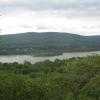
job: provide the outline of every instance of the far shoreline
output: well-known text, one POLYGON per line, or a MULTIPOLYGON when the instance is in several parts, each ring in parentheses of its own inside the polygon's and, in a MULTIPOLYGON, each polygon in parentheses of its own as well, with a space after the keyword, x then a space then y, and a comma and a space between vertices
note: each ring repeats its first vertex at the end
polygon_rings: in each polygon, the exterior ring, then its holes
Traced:
POLYGON ((51 53, 53 52, 49 53, 45 52, 47 53, 40 53, 26 54, 19 54, 21 53, 17 54, 0 54, 0 56, 22 56, 26 55, 26 56, 39 57, 47 57, 60 56, 67 53, 71 54, 76 53, 90 53, 97 54, 95 53, 100 52, 100 50, 96 51, 77 51, 63 52, 51 53))

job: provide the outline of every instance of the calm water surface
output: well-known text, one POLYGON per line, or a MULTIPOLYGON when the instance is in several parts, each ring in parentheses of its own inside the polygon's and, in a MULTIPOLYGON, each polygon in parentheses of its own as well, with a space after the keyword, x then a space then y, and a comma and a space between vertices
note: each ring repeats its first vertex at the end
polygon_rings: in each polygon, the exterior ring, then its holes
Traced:
POLYGON ((37 57, 29 55, 18 55, 4 56, 0 56, 0 62, 5 63, 5 62, 8 63, 18 62, 19 63, 25 63, 23 62, 28 61, 34 64, 35 63, 41 61, 43 61, 49 59, 50 61, 54 61, 56 59, 62 59, 60 60, 65 59, 66 59, 74 57, 83 57, 88 55, 92 55, 93 53, 98 54, 100 55, 100 51, 96 51, 94 52, 79 52, 75 53, 77 52, 69 53, 64 53, 61 55, 57 56, 43 57, 37 57))

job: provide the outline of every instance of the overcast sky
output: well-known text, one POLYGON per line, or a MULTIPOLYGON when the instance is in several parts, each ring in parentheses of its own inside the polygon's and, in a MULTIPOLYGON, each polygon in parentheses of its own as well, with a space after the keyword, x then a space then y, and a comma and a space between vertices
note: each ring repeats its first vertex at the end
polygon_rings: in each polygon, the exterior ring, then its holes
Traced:
POLYGON ((0 0, 0 12, 2 16, 1 15, 0 22, 0 28, 2 29, 1 34, 12 34, 21 32, 42 32, 51 31, 62 32, 66 32, 78 34, 83 35, 100 35, 100 0, 0 0))

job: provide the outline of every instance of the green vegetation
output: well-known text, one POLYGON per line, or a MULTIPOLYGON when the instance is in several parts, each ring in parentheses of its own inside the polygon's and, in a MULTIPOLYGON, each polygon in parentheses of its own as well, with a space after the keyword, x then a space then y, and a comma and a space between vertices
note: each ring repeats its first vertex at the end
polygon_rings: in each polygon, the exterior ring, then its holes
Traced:
POLYGON ((100 100, 100 56, 96 55, 94 55, 90 56, 81 58, 80 57, 63 60, 59 60, 57 59, 53 62, 52 62, 48 60, 41 62, 40 62, 33 64, 26 62, 24 64, 12 63, 0 63, 0 100, 100 100))
POLYGON ((64 52, 70 52, 87 51, 95 51, 100 50, 100 36, 82 36, 73 34, 63 33, 51 32, 41 33, 29 32, 31 33, 26 33, 11 35, 1 35, 0 44, 0 54, 4 55, 9 54, 32 54, 37 56, 41 55, 39 56, 57 55, 62 54, 64 52))

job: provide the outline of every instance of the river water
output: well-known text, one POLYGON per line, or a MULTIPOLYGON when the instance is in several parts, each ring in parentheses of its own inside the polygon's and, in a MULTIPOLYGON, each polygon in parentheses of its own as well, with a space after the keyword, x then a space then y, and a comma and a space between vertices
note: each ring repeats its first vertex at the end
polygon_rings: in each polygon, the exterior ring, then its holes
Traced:
POLYGON ((1 56, 0 57, 0 62, 5 63, 14 63, 12 62, 25 63, 23 62, 28 61, 34 64, 34 63, 42 61, 49 59, 50 61, 54 61, 56 59, 61 59, 59 60, 66 59, 74 57, 82 57, 94 54, 95 52, 95 54, 99 54, 100 56, 100 51, 96 51, 94 52, 76 52, 68 53, 64 53, 61 55, 56 56, 44 57, 45 56, 41 57, 37 57, 29 55, 13 55, 7 56, 9 55, 1 56))

